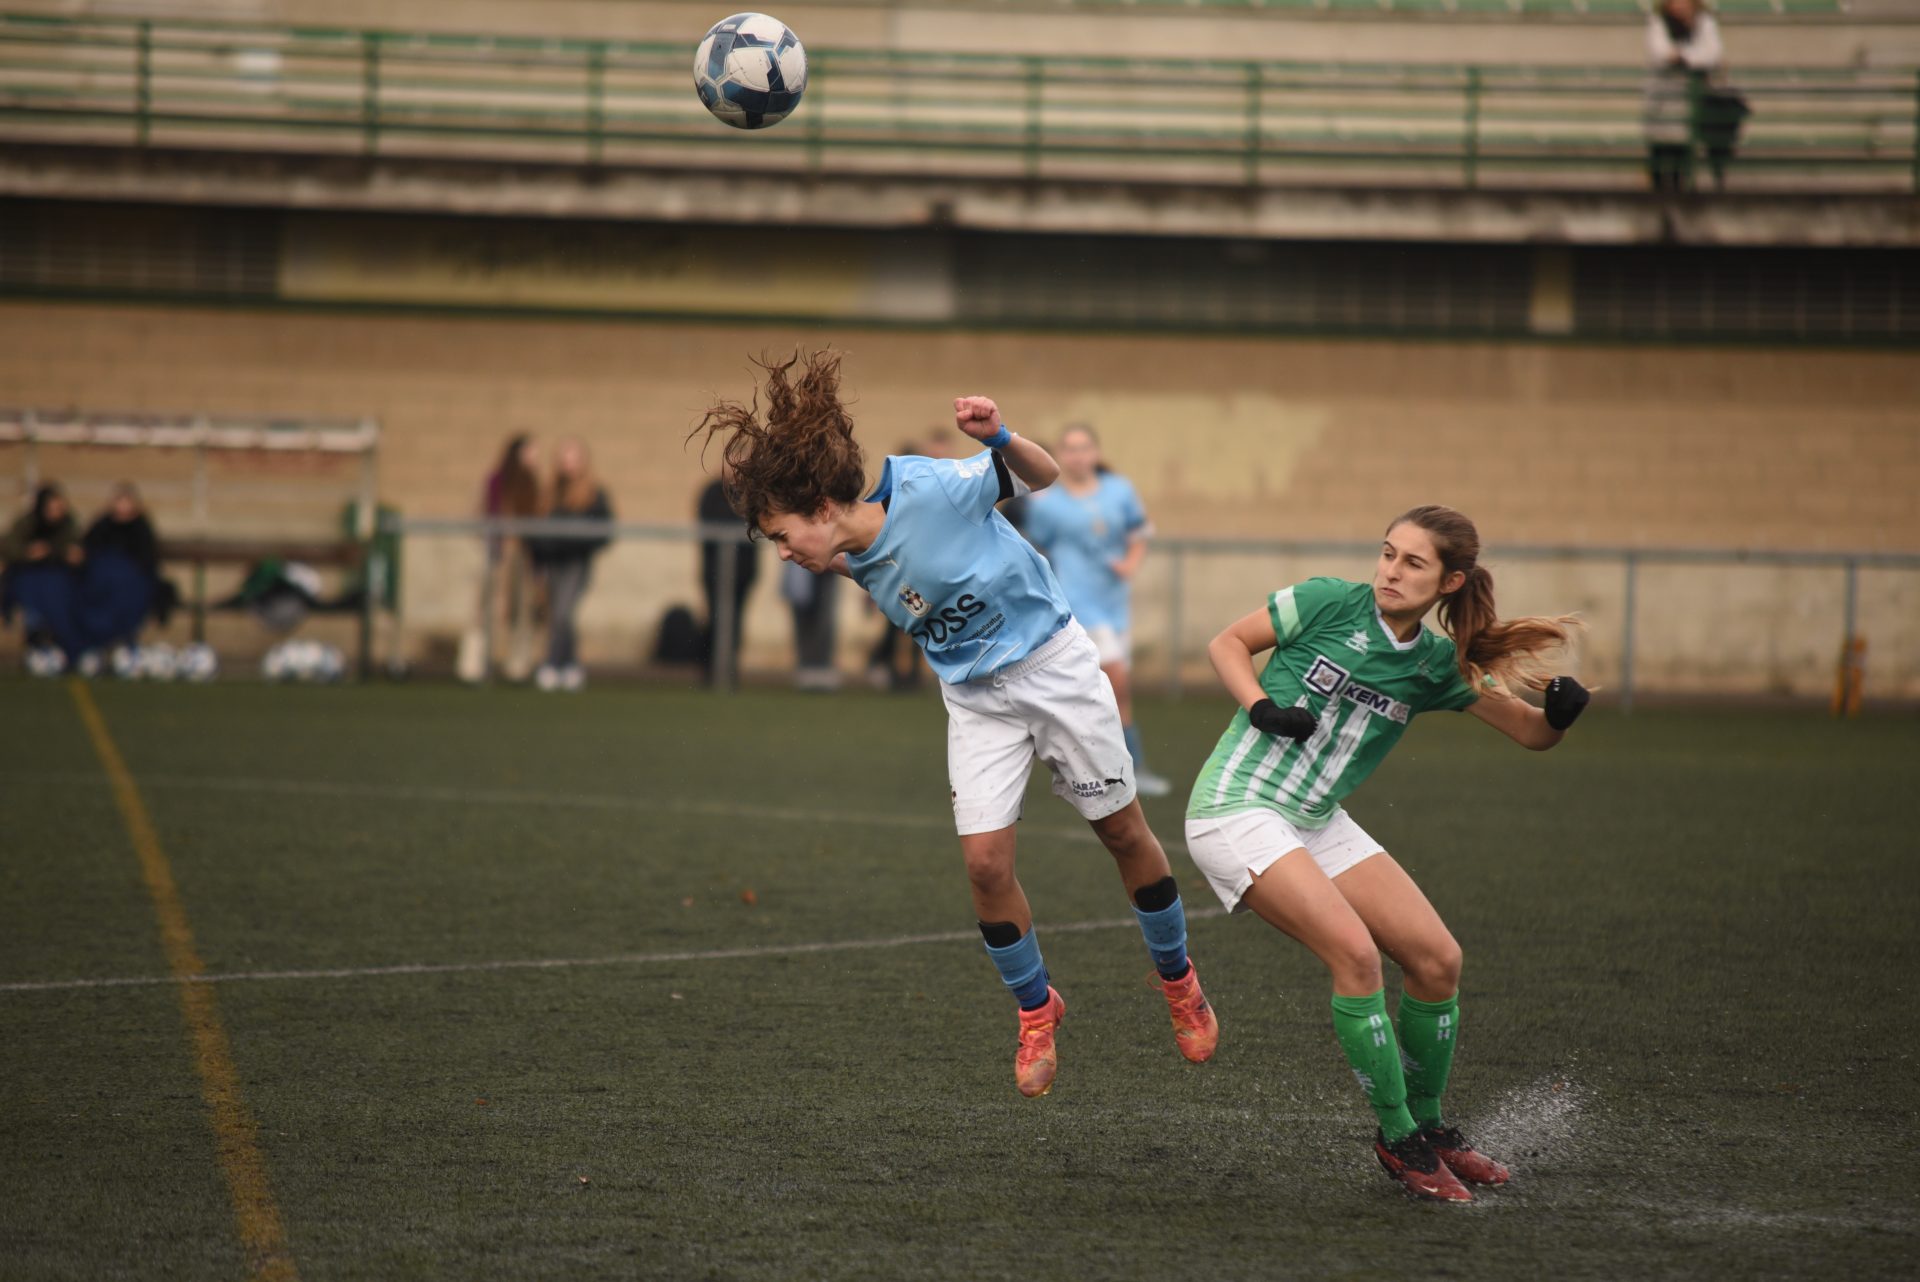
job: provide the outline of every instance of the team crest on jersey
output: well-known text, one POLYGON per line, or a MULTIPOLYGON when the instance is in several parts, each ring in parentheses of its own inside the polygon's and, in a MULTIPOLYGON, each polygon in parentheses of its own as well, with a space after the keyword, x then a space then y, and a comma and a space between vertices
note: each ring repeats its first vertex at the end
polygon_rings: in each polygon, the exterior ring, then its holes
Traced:
POLYGON ((1335 695, 1350 678, 1351 673, 1318 654, 1303 678, 1303 683, 1315 692, 1331 697, 1335 695))
POLYGON ((903 586, 898 593, 898 598, 908 611, 916 617, 925 617, 931 610, 930 604, 915 590, 910 586, 903 586))
POLYGON ((1362 654, 1367 653, 1370 641, 1366 629, 1358 629, 1344 641, 1346 647, 1362 654))

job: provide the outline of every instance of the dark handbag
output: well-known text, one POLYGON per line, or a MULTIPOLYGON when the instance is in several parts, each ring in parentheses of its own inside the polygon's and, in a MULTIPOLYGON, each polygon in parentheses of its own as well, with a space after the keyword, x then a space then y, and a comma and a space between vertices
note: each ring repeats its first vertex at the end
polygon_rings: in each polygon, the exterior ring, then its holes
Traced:
POLYGON ((1702 93, 1699 100, 1698 128, 1701 142, 1711 149, 1731 151, 1738 142, 1744 121, 1753 112, 1743 94, 1731 89, 1717 89, 1702 93))

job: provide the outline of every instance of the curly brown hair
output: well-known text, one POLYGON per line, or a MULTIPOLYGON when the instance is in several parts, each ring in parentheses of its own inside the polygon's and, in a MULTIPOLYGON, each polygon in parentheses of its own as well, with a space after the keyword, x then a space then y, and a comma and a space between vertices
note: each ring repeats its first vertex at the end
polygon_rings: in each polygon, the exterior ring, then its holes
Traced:
POLYGON ((745 520, 750 534, 759 534, 765 519, 780 512, 814 516, 828 502, 851 504, 859 500, 866 483, 863 452, 853 437, 853 421, 839 398, 840 352, 825 349, 775 362, 762 357, 753 361, 765 374, 765 384, 749 402, 723 401, 712 407, 688 438, 704 434, 703 448, 721 437, 724 484, 729 505, 745 520))

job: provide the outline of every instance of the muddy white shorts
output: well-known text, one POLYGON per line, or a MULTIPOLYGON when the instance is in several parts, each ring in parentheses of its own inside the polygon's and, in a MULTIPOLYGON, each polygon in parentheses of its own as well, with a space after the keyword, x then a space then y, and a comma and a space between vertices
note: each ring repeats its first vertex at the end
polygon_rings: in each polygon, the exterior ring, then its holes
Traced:
POLYGON ((1089 820, 1104 818, 1125 808, 1135 797, 1134 771, 1124 738, 1115 697, 1092 641, 1078 622, 1070 622, 1030 656, 994 674, 958 685, 940 685, 949 715, 948 753, 950 785, 957 831, 961 835, 995 831, 1021 818, 1024 795, 1035 758, 1045 762, 1053 774, 1053 790, 1089 820))
POLYGON ((1330 880, 1383 850, 1342 808, 1321 828, 1297 825, 1273 810, 1251 809, 1215 818, 1187 819, 1185 831, 1189 853, 1229 911, 1244 911, 1243 897, 1255 877, 1293 850, 1305 849, 1330 880))
POLYGON ((1130 662, 1131 646, 1131 630, 1123 630, 1107 624, 1098 624, 1087 629, 1087 633, 1094 645, 1102 667, 1117 663, 1124 664, 1130 662))

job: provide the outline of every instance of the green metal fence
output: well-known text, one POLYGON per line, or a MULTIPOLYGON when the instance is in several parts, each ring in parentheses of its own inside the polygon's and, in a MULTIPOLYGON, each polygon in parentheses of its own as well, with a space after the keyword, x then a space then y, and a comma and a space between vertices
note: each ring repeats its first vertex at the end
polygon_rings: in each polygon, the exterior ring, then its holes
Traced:
MULTIPOLYGON (((1260 185, 1321 180, 1453 186, 1628 185, 1642 181, 1644 71, 1628 66, 1584 68, 1146 59, 811 49, 809 96, 790 122, 755 134, 729 130, 706 115, 690 89, 693 35, 680 44, 0 14, 0 138, 246 150, 461 157, 573 164, 943 174, 1260 185)), ((1742 73, 1738 86, 1754 108, 1736 166, 1737 182, 1797 189, 1920 189, 1920 68, 1764 68, 1742 73)))

